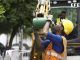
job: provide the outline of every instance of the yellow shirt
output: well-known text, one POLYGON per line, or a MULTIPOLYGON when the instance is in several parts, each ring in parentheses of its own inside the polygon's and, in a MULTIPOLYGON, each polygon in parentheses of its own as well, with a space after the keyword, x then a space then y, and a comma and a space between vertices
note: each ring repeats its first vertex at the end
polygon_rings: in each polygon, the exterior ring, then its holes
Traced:
MULTIPOLYGON (((56 23, 57 25, 60 24, 62 19, 60 21, 60 18, 57 18, 56 23)), ((67 18, 64 19, 69 20, 67 18)))

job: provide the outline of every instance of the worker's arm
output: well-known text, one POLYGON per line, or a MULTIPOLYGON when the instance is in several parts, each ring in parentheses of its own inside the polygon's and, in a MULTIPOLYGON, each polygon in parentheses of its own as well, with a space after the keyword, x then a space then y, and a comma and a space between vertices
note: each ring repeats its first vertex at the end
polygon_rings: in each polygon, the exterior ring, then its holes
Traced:
POLYGON ((47 34, 49 30, 50 21, 47 21, 43 28, 43 35, 44 33, 47 37, 47 34))
POLYGON ((52 22, 53 15, 48 15, 47 17, 47 21, 43 28, 43 32, 47 37, 48 30, 49 32, 49 27, 52 22))
POLYGON ((46 40, 48 39, 44 40, 41 40, 41 45, 42 49, 46 49, 49 44, 50 44, 50 40, 46 40))
POLYGON ((43 49, 44 48, 45 49, 48 45, 51 41, 54 46, 51 47, 58 53, 62 53, 64 51, 63 40, 61 36, 60 35, 56 35, 48 32, 47 35, 47 36, 46 40, 41 41, 41 45, 43 49))
POLYGON ((62 42, 62 36, 60 35, 56 35, 49 32, 47 34, 47 39, 48 39, 54 43, 54 42, 58 43, 56 42, 62 42))
POLYGON ((48 32, 47 37, 47 39, 51 41, 54 46, 52 48, 58 53, 63 53, 64 49, 63 40, 61 35, 56 35, 48 32))

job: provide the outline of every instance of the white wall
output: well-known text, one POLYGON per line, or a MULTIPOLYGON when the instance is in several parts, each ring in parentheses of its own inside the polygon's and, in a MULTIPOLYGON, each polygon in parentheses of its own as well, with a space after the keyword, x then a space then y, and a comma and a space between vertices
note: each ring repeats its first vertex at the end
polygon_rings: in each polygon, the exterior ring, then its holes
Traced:
MULTIPOLYGON (((9 34, 7 39, 7 36, 7 34, 1 34, 0 37, 0 41, 5 47, 7 43, 8 42, 6 41, 10 39, 10 35, 9 34)), ((31 37, 27 37, 26 39, 23 39, 23 43, 27 44, 30 48, 32 46, 32 42, 31 37)), ((13 43, 11 44, 19 43, 20 39, 20 37, 18 35, 13 38, 13 43)))

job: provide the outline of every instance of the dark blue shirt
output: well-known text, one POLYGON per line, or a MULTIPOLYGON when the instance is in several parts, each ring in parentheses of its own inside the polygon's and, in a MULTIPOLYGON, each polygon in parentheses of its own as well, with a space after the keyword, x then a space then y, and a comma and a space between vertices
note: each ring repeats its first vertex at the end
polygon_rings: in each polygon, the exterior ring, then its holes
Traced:
POLYGON ((63 42, 61 35, 56 35, 49 32, 48 33, 46 39, 47 40, 43 40, 42 43, 41 43, 43 47, 47 47, 50 42, 52 42, 52 48, 58 53, 62 53, 64 49, 63 42))

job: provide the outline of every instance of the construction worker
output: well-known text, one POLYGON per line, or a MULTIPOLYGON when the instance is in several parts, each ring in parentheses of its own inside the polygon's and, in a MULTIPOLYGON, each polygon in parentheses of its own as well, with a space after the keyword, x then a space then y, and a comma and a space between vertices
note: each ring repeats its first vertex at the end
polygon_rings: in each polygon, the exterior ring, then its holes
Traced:
POLYGON ((56 19, 56 24, 62 23, 61 22, 61 20, 65 19, 68 20, 68 18, 66 18, 66 13, 67 12, 63 11, 58 15, 57 21, 56 19))
POLYGON ((44 49, 45 51, 45 52, 43 60, 60 60, 65 59, 66 60, 67 54, 66 50, 67 44, 66 38, 60 34, 63 32, 64 30, 64 33, 68 35, 69 34, 72 32, 73 28, 73 23, 71 21, 67 20, 62 20, 62 23, 58 25, 57 25, 53 28, 53 32, 55 29, 55 33, 54 34, 49 32, 49 26, 51 21, 48 20, 43 28, 43 34, 47 37, 45 39, 41 40, 41 46, 46 49, 44 49))

